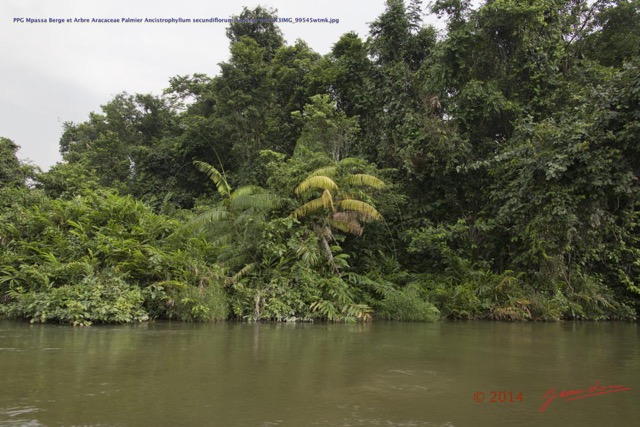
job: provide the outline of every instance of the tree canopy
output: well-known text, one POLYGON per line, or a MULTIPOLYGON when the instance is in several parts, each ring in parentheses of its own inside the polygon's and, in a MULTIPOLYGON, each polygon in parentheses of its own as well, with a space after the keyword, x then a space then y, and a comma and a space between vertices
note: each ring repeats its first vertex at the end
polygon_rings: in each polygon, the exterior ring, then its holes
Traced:
POLYGON ((227 30, 230 54, 217 75, 175 76, 161 95, 120 93, 81 123, 66 123, 59 145, 64 161, 26 185, 32 169, 16 159, 17 144, 0 138, 0 313, 42 321, 57 320, 83 324, 93 321, 127 321, 158 317, 188 320, 240 319, 360 321, 372 319, 434 320, 440 317, 502 320, 635 319, 640 305, 640 59, 640 2, 636 0, 488 0, 480 4, 464 0, 436 0, 427 9, 421 1, 387 0, 384 12, 370 24, 369 35, 343 34, 325 56, 313 51, 302 39, 288 46, 275 21, 276 10, 244 8, 227 30), (443 32, 422 22, 426 12, 446 21, 443 32))

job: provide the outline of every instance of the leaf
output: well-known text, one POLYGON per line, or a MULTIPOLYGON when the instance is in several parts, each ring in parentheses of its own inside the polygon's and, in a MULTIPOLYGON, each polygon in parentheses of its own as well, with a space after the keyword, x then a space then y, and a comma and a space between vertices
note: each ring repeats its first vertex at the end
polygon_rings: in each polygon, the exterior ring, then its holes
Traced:
POLYGON ((172 288, 186 289, 190 285, 188 285, 183 282, 176 280, 164 280, 166 281, 161 281, 153 283, 152 285, 165 287, 172 288))
POLYGON ((73 227, 84 233, 85 231, 83 226, 77 222, 74 221, 70 219, 66 221, 68 222, 67 223, 73 227))
POLYGON ((298 196, 303 193, 312 188, 319 188, 325 190, 337 190, 338 188, 337 184, 333 180, 326 176, 311 176, 305 180, 296 188, 295 192, 298 196))
POLYGON ((273 194, 265 192, 258 194, 244 194, 236 195, 237 190, 232 194, 231 208, 243 210, 246 209, 258 209, 262 210, 269 209, 276 207, 279 203, 278 197, 273 194))
POLYGON ((228 197, 231 192, 231 188, 228 183, 224 175, 220 173, 217 169, 210 165, 204 162, 198 161, 193 162, 197 169, 204 173, 216 184, 219 194, 224 197, 228 197))
POLYGON ((221 235, 215 239, 211 241, 212 246, 215 247, 220 248, 229 245, 235 241, 235 237, 233 233, 229 232, 221 235))
POLYGON ((233 280, 236 281, 240 280, 240 279, 253 271, 257 268, 257 263, 250 263, 245 266, 240 270, 233 276, 233 280))
POLYGON ((333 198, 331 194, 328 190, 324 190, 323 194, 322 195, 323 206, 324 208, 334 210, 334 207, 333 198))
POLYGON ((354 174, 347 176, 344 180, 347 184, 363 186, 366 186, 378 189, 382 189, 386 186, 384 182, 376 177, 371 175, 365 174, 354 174))
POLYGON ((351 211, 342 211, 333 213, 329 219, 328 217, 328 222, 334 227, 344 232, 352 234, 359 236, 363 234, 364 229, 358 221, 358 213, 351 211))
POLYGON ((364 163, 362 159, 355 157, 348 157, 341 160, 340 161, 340 165, 343 166, 362 166, 364 163))
POLYGON ((324 202, 322 197, 314 199, 304 204, 295 210, 291 215, 293 217, 297 219, 301 217, 304 217, 323 208, 324 208, 324 202))
POLYGON ((329 166, 327 167, 321 168, 316 170, 309 175, 309 177, 320 176, 331 176, 335 174, 338 167, 334 166, 329 166))
POLYGON ((378 220, 382 219, 382 215, 372 206, 364 202, 352 199, 348 199, 344 200, 341 200, 336 203, 336 207, 341 210, 347 210, 356 212, 364 219, 378 220))
POLYGON ((189 226, 194 227, 201 227, 207 224, 214 222, 219 222, 227 220, 229 218, 229 214, 228 210, 224 207, 220 206, 221 207, 215 207, 201 214, 194 218, 189 222, 189 226))
POLYGON ((342 231, 348 233, 358 236, 362 235, 364 230, 362 226, 356 221, 342 221, 334 219, 328 219, 329 224, 333 227, 342 231))
POLYGON ((232 194, 230 196, 231 200, 233 200, 241 196, 253 195, 258 194, 264 190, 261 187, 253 185, 248 185, 246 186, 240 187, 234 190, 232 194))

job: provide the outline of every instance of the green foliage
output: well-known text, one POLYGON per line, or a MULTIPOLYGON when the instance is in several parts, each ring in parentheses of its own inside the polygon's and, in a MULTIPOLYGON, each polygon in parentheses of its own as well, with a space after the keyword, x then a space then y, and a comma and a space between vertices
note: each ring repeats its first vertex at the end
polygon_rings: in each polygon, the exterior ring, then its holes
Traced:
POLYGON ((36 171, 33 166, 20 162, 16 156, 19 146, 9 139, 8 138, 0 137, 0 188, 7 187, 24 187, 28 178, 32 178, 36 171))
POLYGON ((140 202, 105 191, 87 192, 70 200, 51 200, 34 190, 11 191, 3 190, 0 194, 0 245, 3 249, 0 253, 0 294, 9 304, 3 309, 10 315, 83 324, 90 322, 121 322, 146 319, 149 315, 187 320, 222 319, 226 317, 226 296, 218 289, 224 280, 220 272, 207 266, 205 260, 212 249, 201 239, 178 234, 178 222, 155 214, 140 202), (80 305, 73 303, 74 299, 89 301, 80 305), (167 283, 180 283, 180 286, 166 286, 167 283))
POLYGON ((634 309, 615 300, 610 292, 594 277, 581 276, 574 278, 570 284, 562 282, 552 282, 540 283, 522 273, 517 275, 510 271, 499 274, 481 270, 471 270, 461 277, 456 279, 442 275, 428 275, 423 277, 419 283, 428 297, 445 317, 461 319, 486 319, 511 321, 577 319, 607 320, 612 319, 633 319, 636 315, 634 309))
POLYGON ((239 16, 234 16, 234 22, 227 28, 226 33, 232 43, 239 41, 244 37, 253 39, 265 52, 271 58, 279 48, 283 46, 284 40, 282 33, 275 23, 275 18, 277 18, 277 10, 265 9, 260 6, 256 6, 252 11, 245 6, 239 16))
POLYGON ((276 196, 257 186, 246 186, 233 189, 229 186, 225 176, 206 163, 196 161, 196 166, 208 176, 217 185, 219 194, 222 198, 221 202, 196 216, 188 223, 188 228, 205 231, 218 251, 218 263, 227 268, 232 275, 238 274, 251 263, 260 240, 260 230, 264 223, 266 211, 275 208, 279 202, 276 196))
POLYGON ((355 151, 353 147, 355 136, 359 129, 356 118, 348 118, 344 112, 338 111, 328 95, 316 95, 311 97, 311 103, 304 106, 304 113, 294 112, 291 116, 304 124, 300 137, 296 145, 295 155, 302 156, 309 152, 321 152, 336 162, 348 157, 355 151))
POLYGON ((86 187, 95 188, 94 180, 101 186, 111 187, 144 200, 158 209, 167 198, 167 193, 171 193, 172 202, 180 206, 191 206, 195 197, 208 188, 196 187, 193 177, 196 173, 189 156, 189 148, 181 135, 186 125, 178 122, 180 104, 173 105, 171 95, 160 97, 147 94, 133 94, 121 93, 101 107, 102 113, 90 113, 88 121, 79 124, 68 122, 64 124, 64 131, 60 141, 60 151, 67 164, 56 166, 40 180, 46 191, 53 196, 67 192, 75 195, 84 178, 88 178, 86 187))
POLYGON ((303 198, 316 197, 304 203, 291 213, 292 218, 309 220, 314 233, 318 236, 330 267, 336 273, 340 273, 340 257, 334 257, 332 244, 338 245, 338 240, 333 232, 338 230, 348 234, 359 236, 364 232, 364 222, 382 220, 382 216, 371 204, 354 198, 351 194, 359 194, 363 198, 370 199, 359 187, 369 187, 381 189, 386 185, 379 179, 374 176, 366 174, 345 174, 345 170, 353 166, 362 166, 362 162, 351 158, 347 158, 336 164, 324 167, 313 172, 296 187, 295 193, 303 198), (342 179, 346 185, 345 190, 341 190, 333 179, 326 175, 336 176, 342 179))
POLYGON ((218 192, 221 197, 230 197, 231 189, 223 174, 213 167, 203 162, 198 161, 194 161, 195 166, 202 172, 206 174, 215 184, 217 188, 218 192))
POLYGON ((150 314, 158 318, 174 319, 180 321, 197 322, 223 320, 229 316, 229 309, 227 296, 221 283, 212 280, 205 286, 190 286, 186 283, 171 281, 163 281, 151 285, 143 290, 147 308, 150 314))
POLYGON ((332 321, 337 321, 354 322, 357 320, 367 321, 371 319, 371 314, 373 310, 367 305, 354 302, 353 293, 348 283, 340 277, 331 277, 319 280, 317 284, 322 291, 323 295, 311 304, 311 309, 318 314, 320 318, 332 321))
POLYGON ((12 301, 0 308, 1 312, 11 317, 28 318, 33 322, 57 321, 63 323, 69 323, 75 326, 88 326, 95 322, 102 323, 123 323, 148 320, 148 315, 143 306, 144 297, 140 288, 127 283, 118 275, 110 271, 104 271, 99 275, 87 275, 80 282, 57 287, 43 288, 29 292, 20 286, 12 288, 8 294, 12 301))
POLYGON ((372 317, 403 320, 433 320, 438 317, 493 320, 634 319, 640 306, 640 120, 639 5, 638 0, 434 1, 430 11, 448 20, 444 33, 422 23, 422 1, 387 0, 384 12, 372 22, 366 40, 353 33, 343 34, 326 56, 318 55, 302 39, 286 47, 273 10, 244 8, 228 29, 229 58, 214 78, 201 74, 173 77, 162 96, 120 93, 81 123, 66 123, 59 147, 65 161, 42 174, 16 160, 16 144, 0 138, 0 310, 9 315, 82 324, 161 318, 198 321, 218 319, 364 321, 372 317))
POLYGON ((432 322, 440 319, 440 311, 432 304, 424 299, 421 295, 419 287, 415 285, 410 285, 401 290, 391 289, 386 292, 384 299, 380 302, 376 312, 376 317, 380 317, 387 320, 432 322))
POLYGON ((48 171, 37 176, 38 187, 43 189, 46 195, 53 198, 66 198, 68 199, 81 194, 86 190, 97 190, 99 185, 95 178, 96 171, 89 168, 86 162, 82 161, 68 163, 59 163, 51 167, 48 171))
POLYGON ((606 66, 621 68, 624 62, 637 58, 640 54, 640 3, 636 0, 602 0, 595 3, 591 8, 595 13, 592 25, 593 31, 579 41, 578 46, 584 51, 586 55, 606 66))

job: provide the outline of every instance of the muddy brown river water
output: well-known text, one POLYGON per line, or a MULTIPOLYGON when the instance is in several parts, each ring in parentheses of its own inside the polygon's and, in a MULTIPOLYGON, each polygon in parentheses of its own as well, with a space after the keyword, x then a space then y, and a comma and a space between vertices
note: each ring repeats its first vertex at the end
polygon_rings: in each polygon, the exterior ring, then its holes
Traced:
POLYGON ((640 425, 640 347, 637 323, 510 323, 476 322, 336 324, 246 324, 226 322, 211 324, 158 323, 80 328, 0 320, 0 426, 253 426, 257 427, 346 426, 475 426, 621 426, 640 425))

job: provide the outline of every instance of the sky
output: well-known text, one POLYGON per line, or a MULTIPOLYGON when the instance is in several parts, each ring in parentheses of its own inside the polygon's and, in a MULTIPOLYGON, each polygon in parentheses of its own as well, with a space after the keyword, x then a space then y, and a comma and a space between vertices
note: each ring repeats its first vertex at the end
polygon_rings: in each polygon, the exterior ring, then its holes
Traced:
POLYGON ((64 122, 82 122, 87 120, 90 112, 97 112, 117 94, 123 92, 161 94, 172 76, 202 73, 212 76, 219 74, 219 64, 229 59, 229 43, 225 33, 228 23, 131 23, 65 22, 70 18, 116 18, 228 18, 241 12, 243 5, 252 8, 259 5, 277 9, 279 17, 302 18, 328 18, 340 21, 336 23, 284 23, 279 25, 289 46, 299 38, 305 40, 317 53, 326 54, 343 33, 354 31, 366 39, 370 24, 384 11, 384 0, 262 0, 229 0, 222 2, 206 0, 3 0, 0 17, 0 136, 9 138, 21 147, 17 155, 20 160, 34 163, 45 170, 60 160, 58 145, 64 122), (28 18, 43 19, 48 22, 27 22, 28 18))

